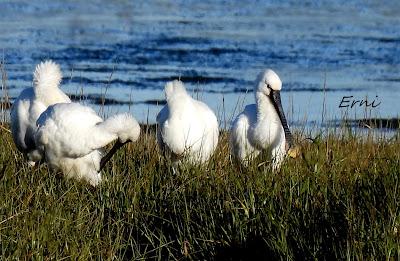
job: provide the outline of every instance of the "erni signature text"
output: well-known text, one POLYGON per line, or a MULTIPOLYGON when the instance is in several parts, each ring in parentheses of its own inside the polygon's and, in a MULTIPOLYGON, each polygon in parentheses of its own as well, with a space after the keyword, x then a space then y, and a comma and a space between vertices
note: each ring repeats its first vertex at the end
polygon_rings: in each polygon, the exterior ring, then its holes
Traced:
POLYGON ((362 107, 362 106, 374 108, 379 106, 382 103, 375 100, 378 99, 378 96, 376 96, 376 99, 373 99, 372 102, 369 102, 367 98, 359 100, 355 99, 354 96, 343 96, 341 101, 339 105, 339 108, 352 108, 355 106, 357 106, 362 107))

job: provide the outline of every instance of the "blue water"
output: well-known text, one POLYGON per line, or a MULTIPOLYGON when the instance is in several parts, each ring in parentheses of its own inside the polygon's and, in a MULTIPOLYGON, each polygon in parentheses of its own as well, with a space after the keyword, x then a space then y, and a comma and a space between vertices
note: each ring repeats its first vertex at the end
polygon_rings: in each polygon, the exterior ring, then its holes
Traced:
POLYGON ((89 99, 82 101, 107 114, 130 110, 139 121, 152 123, 161 106, 156 103, 164 99, 163 88, 167 80, 181 78, 194 96, 208 103, 218 115, 222 126, 227 126, 232 118, 244 104, 253 102, 252 88, 257 74, 265 68, 271 68, 278 73, 283 83, 282 98, 289 120, 293 125, 316 124, 341 118, 345 114, 352 119, 365 116, 382 117, 400 117, 400 1, 242 1, 62 1, 0 1, 0 47, 8 78, 7 82, 9 95, 14 99, 23 88, 30 86, 35 65, 44 59, 52 59, 60 63, 64 74, 62 87, 68 94, 78 96, 83 94, 89 99), (368 98, 369 102, 382 103, 376 108, 355 107, 351 109, 338 108, 343 96, 352 96, 358 100, 368 98), (104 95, 109 101, 103 109, 89 98, 104 95))

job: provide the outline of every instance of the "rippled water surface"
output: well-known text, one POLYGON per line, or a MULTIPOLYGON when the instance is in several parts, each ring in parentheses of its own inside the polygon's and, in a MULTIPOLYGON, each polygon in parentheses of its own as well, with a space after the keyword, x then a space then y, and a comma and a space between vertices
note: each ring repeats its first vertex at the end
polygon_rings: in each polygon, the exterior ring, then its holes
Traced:
POLYGON ((252 89, 257 74, 265 68, 270 67, 279 74, 283 83, 282 97, 285 109, 292 124, 321 123, 323 114, 326 120, 334 120, 342 117, 346 110, 338 108, 343 96, 353 96, 352 100, 367 99, 381 105, 366 112, 364 107, 346 111, 351 118, 369 115, 376 117, 398 117, 400 110, 400 1, 258 1, 65 1, 61 3, 35 1, 0 1, 0 45, 8 78, 7 83, 10 96, 15 98, 23 88, 30 86, 35 65, 43 59, 53 59, 61 64, 64 73, 63 88, 68 94, 78 98, 83 94, 87 98, 85 102, 101 110, 96 104, 106 102, 105 113, 113 113, 130 110, 141 122, 154 122, 156 113, 162 108, 156 102, 164 99, 163 88, 167 80, 178 78, 184 81, 194 96, 208 103, 218 114, 223 126, 242 105, 253 101, 252 89))

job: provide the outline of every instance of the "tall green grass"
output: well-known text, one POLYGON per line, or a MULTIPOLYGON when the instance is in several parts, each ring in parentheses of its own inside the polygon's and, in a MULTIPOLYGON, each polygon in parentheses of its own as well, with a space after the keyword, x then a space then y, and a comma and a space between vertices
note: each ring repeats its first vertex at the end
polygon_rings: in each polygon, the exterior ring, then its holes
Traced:
POLYGON ((229 155, 227 134, 223 131, 217 151, 207 166, 201 167, 182 165, 174 175, 170 162, 162 157, 157 148, 154 132, 144 126, 140 140, 125 147, 108 164, 103 174, 104 181, 97 189, 76 180, 70 180, 50 171, 44 164, 37 168, 30 168, 13 145, 10 133, 0 128, 0 255, 4 258, 88 259, 100 257, 104 259, 206 259, 255 260, 264 259, 307 260, 341 259, 374 260, 400 260, 400 143, 398 137, 390 139, 374 139, 367 136, 359 137, 352 132, 332 133, 314 138, 312 142, 305 140, 306 134, 297 134, 296 138, 302 149, 301 158, 287 159, 279 172, 272 172, 266 159, 263 155, 247 168, 235 164, 229 155))

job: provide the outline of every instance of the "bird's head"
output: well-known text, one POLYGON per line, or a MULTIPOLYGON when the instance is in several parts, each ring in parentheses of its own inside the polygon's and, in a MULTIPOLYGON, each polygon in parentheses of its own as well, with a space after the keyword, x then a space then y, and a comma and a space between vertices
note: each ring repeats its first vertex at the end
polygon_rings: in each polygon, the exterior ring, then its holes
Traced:
POLYGON ((117 134, 118 138, 117 142, 116 142, 112 148, 106 155, 102 157, 100 164, 100 170, 102 170, 106 164, 116 152, 120 148, 125 144, 129 142, 134 142, 138 140, 140 133, 140 127, 137 121, 131 115, 127 113, 118 114, 111 117, 105 121, 107 126, 112 132, 117 134))
POLYGON ((120 122, 121 120, 121 126, 125 126, 119 130, 117 134, 118 134, 118 138, 119 142, 123 143, 130 142, 128 141, 134 142, 139 138, 140 132, 140 127, 137 121, 130 115, 126 113, 118 115, 120 122))
POLYGON ((184 85, 182 81, 178 80, 174 80, 174 81, 167 82, 165 86, 165 96, 167 100, 171 99, 173 96, 181 94, 186 94, 186 90, 184 85))
POLYGON ((266 69, 265 71, 259 74, 257 78, 257 82, 255 88, 255 94, 259 93, 263 94, 267 96, 270 96, 272 91, 280 91, 282 87, 282 83, 279 77, 274 71, 270 69, 266 69))

